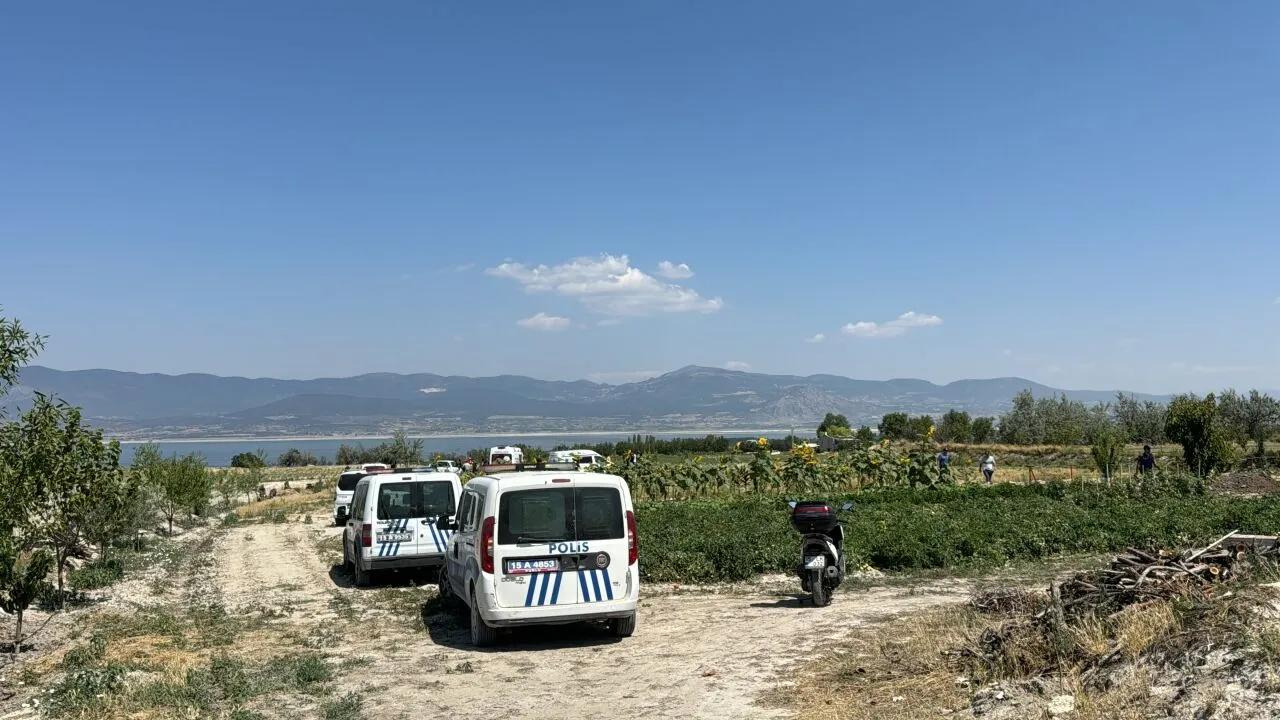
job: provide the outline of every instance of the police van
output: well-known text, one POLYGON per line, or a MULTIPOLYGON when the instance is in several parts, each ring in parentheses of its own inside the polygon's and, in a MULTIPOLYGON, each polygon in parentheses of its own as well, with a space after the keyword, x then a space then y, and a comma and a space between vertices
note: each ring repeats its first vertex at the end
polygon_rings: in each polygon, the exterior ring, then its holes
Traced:
POLYGON ((440 581, 441 598, 460 600, 469 610, 472 643, 479 646, 494 645, 500 628, 603 620, 618 638, 634 633, 639 590, 638 539, 634 509, 626 481, 617 476, 579 470, 573 463, 558 469, 498 473, 474 478, 465 486, 455 520, 440 520, 439 529, 453 533, 440 581))
POLYGON ((460 478, 455 473, 392 471, 367 475, 357 482, 343 534, 343 565, 352 575, 356 586, 367 586, 373 573, 380 570, 442 567, 452 532, 437 526, 438 521, 448 522, 455 514, 461 492, 460 478))
POLYGON ((385 472, 391 470, 387 465, 380 463, 365 463, 357 469, 348 469, 340 474, 335 492, 333 508, 334 525, 342 525, 346 522, 352 497, 358 481, 369 474, 385 472))

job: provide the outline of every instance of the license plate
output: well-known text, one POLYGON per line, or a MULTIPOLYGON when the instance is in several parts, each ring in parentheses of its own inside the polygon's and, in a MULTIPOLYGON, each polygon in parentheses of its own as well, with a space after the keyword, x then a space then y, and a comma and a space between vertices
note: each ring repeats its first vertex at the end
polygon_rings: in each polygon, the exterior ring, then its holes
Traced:
POLYGON ((826 567, 826 557, 821 555, 818 556, 806 557, 804 567, 807 569, 821 569, 826 567))
POLYGON ((376 540, 380 543, 384 543, 407 542, 412 541, 413 533, 409 532, 404 532, 400 533, 379 533, 376 540))
POLYGON ((560 563, 558 558, 541 558, 539 559, 508 559, 505 565, 506 573, 515 575, 554 572, 560 571, 560 563))

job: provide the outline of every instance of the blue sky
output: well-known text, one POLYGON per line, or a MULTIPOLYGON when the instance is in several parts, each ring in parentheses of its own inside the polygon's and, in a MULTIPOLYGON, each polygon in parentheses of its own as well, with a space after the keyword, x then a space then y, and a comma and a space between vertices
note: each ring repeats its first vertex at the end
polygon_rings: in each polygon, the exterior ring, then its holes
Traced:
POLYGON ((55 367, 302 377, 393 370, 623 380, 694 363, 776 372, 935 379, 1021 375, 1061 387, 1166 391, 1280 383, 1280 6, 1273 2, 1205 3, 486 3, 84 3, 9 4, 0 14, 0 306, 50 337, 40 362, 55 367))

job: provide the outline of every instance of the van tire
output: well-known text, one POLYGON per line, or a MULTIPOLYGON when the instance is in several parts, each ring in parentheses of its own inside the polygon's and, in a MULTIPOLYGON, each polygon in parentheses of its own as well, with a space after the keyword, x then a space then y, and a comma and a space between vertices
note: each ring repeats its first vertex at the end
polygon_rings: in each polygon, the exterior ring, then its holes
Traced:
POLYGON ((490 647, 496 644, 498 636, 497 630, 489 626, 480 614, 474 590, 471 594, 470 611, 470 628, 472 644, 477 647, 490 647))
POLYGON ((626 638, 632 636, 636 628, 637 618, 636 612, 626 617, 611 619, 609 623, 611 632, 615 637, 622 638, 626 638))
POLYGON ((354 571, 350 557, 348 544, 344 541, 343 544, 342 570, 346 573, 350 574, 354 571))
POLYGON ((442 608, 449 609, 455 607, 459 603, 459 599, 453 592, 448 577, 446 567, 441 567, 437 578, 438 588, 438 595, 442 608))
POLYGON ((358 587, 367 587, 370 583, 370 579, 371 571, 363 570, 360 564, 360 559, 357 557, 353 559, 353 575, 354 585, 358 587))

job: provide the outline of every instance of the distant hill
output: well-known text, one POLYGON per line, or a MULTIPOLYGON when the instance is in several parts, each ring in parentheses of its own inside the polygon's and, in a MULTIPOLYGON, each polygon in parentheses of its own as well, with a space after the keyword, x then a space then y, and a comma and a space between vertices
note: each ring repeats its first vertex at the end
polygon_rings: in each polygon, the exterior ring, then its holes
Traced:
POLYGON ((956 407, 978 415, 1003 413, 1018 390, 1029 389, 1038 396, 1059 393, 1088 403, 1112 401, 1116 391, 1061 390, 1020 378, 962 380, 942 385, 918 379, 860 380, 832 375, 793 376, 752 373, 692 365, 645 381, 614 385, 584 381, 548 381, 513 375, 481 377, 378 373, 350 377, 303 380, 227 377, 204 374, 165 375, 102 370, 62 371, 34 365, 23 370, 18 384, 5 399, 11 410, 24 405, 36 391, 54 395, 82 407, 91 421, 125 437, 169 437, 385 434, 396 428, 422 433, 516 432, 609 430, 810 429, 828 412, 841 412, 857 423, 875 423, 888 411, 937 414, 956 407))

